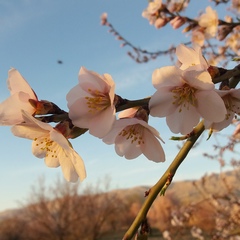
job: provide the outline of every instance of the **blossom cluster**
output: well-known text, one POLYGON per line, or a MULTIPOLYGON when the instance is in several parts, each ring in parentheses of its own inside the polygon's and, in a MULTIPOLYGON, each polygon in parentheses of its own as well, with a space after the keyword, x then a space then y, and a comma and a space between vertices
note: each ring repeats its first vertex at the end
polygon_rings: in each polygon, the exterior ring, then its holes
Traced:
MULTIPOLYGON (((156 28, 160 28, 164 27, 169 22, 173 28, 173 29, 177 29, 186 24, 188 19, 186 17, 179 15, 178 11, 179 12, 186 8, 189 2, 185 1, 173 2, 171 0, 168 6, 161 1, 163 0, 155 0, 149 2, 148 7, 142 12, 142 16, 148 19, 150 24, 155 26, 156 28), (175 15, 176 11, 178 14, 175 15)), ((184 32, 192 30, 192 41, 197 43, 202 46, 204 44, 204 40, 207 39, 213 38, 216 36, 218 27, 218 13, 209 6, 208 6, 205 13, 202 13, 198 19, 191 21, 191 25, 190 25, 182 31, 184 32)))
MULTIPOLYGON (((204 12, 202 12, 195 18, 186 17, 183 12, 190 5, 190 1, 180 0, 172 0, 168 1, 158 0, 150 0, 146 9, 143 9, 142 16, 148 20, 150 24, 155 26, 158 29, 162 28, 168 24, 170 24, 174 30, 182 27, 182 33, 187 33, 190 37, 192 43, 196 43, 204 48, 212 65, 215 65, 220 62, 225 65, 227 64, 229 59, 239 55, 240 44, 239 39, 239 31, 240 27, 239 16, 239 1, 232 0, 230 1, 213 1, 217 6, 220 2, 223 4, 227 4, 226 9, 228 12, 224 19, 220 19, 216 10, 212 6, 207 6, 204 12), (220 42, 216 45, 216 40, 220 42), (223 44, 219 43, 224 40, 223 44), (210 52, 206 50, 210 48, 210 52)), ((148 52, 148 56, 153 59, 162 54, 160 50, 155 52, 148 52)), ((145 60, 146 61, 150 60, 146 55, 146 49, 144 52, 145 60)))
MULTIPOLYGON (((229 125, 236 114, 240 114, 240 89, 230 89, 227 85, 216 91, 209 69, 209 65, 203 56, 199 44, 191 48, 181 44, 175 49, 178 60, 177 66, 167 66, 155 70, 152 75, 152 83, 157 91, 143 103, 132 106, 129 100, 124 99, 115 93, 115 83, 109 74, 100 75, 83 67, 79 69, 78 84, 69 91, 66 97, 69 112, 65 112, 49 101, 39 99, 26 81, 16 69, 10 69, 7 82, 11 96, 0 104, 0 124, 12 126, 12 133, 16 136, 33 140, 32 145, 32 153, 39 158, 45 158, 45 164, 49 167, 56 167, 61 166, 65 179, 74 182, 79 179, 84 180, 86 176, 86 172, 83 160, 73 148, 69 140, 79 136, 87 131, 107 144, 115 144, 115 150, 118 155, 130 159, 136 158, 142 154, 147 158, 155 162, 165 162, 165 155, 161 144, 162 140, 158 131, 148 124, 149 116, 158 117, 166 117, 167 125, 174 134, 190 134, 199 121, 204 120, 205 127, 217 131, 221 130, 229 125), (48 123, 53 122, 59 122, 54 126, 48 123), (50 120, 45 120, 50 116, 50 120)), ((155 5, 151 5, 151 10, 158 6, 159 1, 155 1, 155 5)))

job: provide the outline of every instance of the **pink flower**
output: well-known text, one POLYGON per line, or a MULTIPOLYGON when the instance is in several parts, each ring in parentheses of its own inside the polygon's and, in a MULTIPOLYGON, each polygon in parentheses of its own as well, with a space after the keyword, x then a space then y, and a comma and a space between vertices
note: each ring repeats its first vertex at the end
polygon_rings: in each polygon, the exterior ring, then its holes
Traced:
POLYGON ((70 91, 67 95, 68 106, 69 110, 69 116, 75 126, 82 128, 88 128, 90 133, 95 136, 101 138, 107 134, 110 130, 115 120, 115 111, 114 101, 115 93, 114 95, 115 86, 114 82, 109 74, 105 74, 102 76, 92 71, 90 71, 83 67, 81 67, 79 74, 79 84, 74 87, 70 91))
POLYGON ((201 51, 201 47, 197 44, 195 44, 194 43, 193 48, 188 47, 182 44, 179 44, 176 49, 176 53, 178 60, 180 63, 180 69, 184 70, 186 69, 191 70, 189 69, 200 70, 207 70, 209 67, 209 65, 205 58, 203 56, 201 51))
POLYGON ((128 110, 127 113, 120 114, 127 118, 122 118, 116 121, 115 122, 112 129, 103 139, 104 143, 111 144, 115 143, 115 147, 116 153, 120 156, 125 156, 126 159, 132 159, 136 158, 140 155, 143 154, 150 160, 157 162, 161 162, 165 161, 165 155, 159 140, 162 140, 158 132, 152 127, 148 125, 148 123, 143 120, 139 119, 135 117, 131 118, 126 117, 128 113, 130 117, 131 115, 137 111, 133 110, 132 112, 128 110))
POLYGON ((220 122, 225 118, 226 110, 222 99, 215 91, 210 75, 206 70, 198 71, 190 67, 189 70, 182 70, 173 66, 169 66, 154 70, 152 80, 154 86, 157 90, 149 101, 150 113, 152 116, 165 117, 170 130, 174 133, 186 134, 192 131, 193 127, 197 125, 201 117, 213 122, 220 122))
POLYGON ((200 17, 198 22, 200 26, 204 28, 204 34, 206 39, 209 39, 215 37, 217 32, 218 22, 218 16, 216 11, 214 10, 209 6, 206 9, 206 13, 202 14, 200 17))
POLYGON ((215 131, 220 131, 225 128, 231 124, 234 118, 235 114, 240 115, 240 89, 230 89, 228 90, 216 90, 216 91, 223 100, 226 108, 227 112, 223 121, 219 122, 213 122, 205 121, 205 126, 206 128, 210 128, 215 131))
MULTIPOLYGON (((142 13, 142 17, 146 18, 148 19, 150 24, 152 25, 155 24, 156 20, 157 20, 159 13, 157 12, 161 9, 162 5, 162 0, 155 0, 150 2, 149 2, 148 6, 142 13)), ((157 27, 159 24, 156 25, 156 26, 157 27)))
POLYGON ((79 177, 81 181, 85 179, 86 173, 84 163, 81 157, 74 151, 69 142, 57 129, 53 128, 50 124, 39 121, 33 117, 27 112, 23 111, 22 114, 25 122, 12 127, 12 131, 14 135, 20 137, 34 140, 32 144, 32 151, 35 156, 39 158, 45 158, 45 164, 49 167, 58 167, 61 165, 64 177, 67 181, 76 182, 79 177))
POLYGON ((4 101, 0 104, 0 125, 14 125, 22 122, 23 121, 22 114, 21 110, 24 110, 30 113, 30 114, 34 114, 36 110, 30 103, 29 100, 32 99, 32 100, 37 102, 38 101, 37 97, 35 93, 26 81, 16 69, 13 68, 9 70, 8 75, 7 84, 10 91, 11 96, 4 101))

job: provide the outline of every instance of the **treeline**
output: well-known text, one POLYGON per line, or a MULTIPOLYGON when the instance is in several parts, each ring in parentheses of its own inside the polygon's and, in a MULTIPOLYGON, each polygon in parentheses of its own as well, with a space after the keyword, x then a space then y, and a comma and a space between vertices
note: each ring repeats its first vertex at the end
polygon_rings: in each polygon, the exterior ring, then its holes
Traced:
MULTIPOLYGON (((57 181, 53 186, 46 188, 43 181, 40 181, 38 188, 33 188, 30 196, 28 200, 20 209, 17 213, 0 221, 0 240, 98 240, 113 239, 105 236, 119 236, 119 233, 124 233, 133 221, 143 202, 146 195, 147 187, 141 187, 123 190, 108 191, 108 186, 109 180, 105 179, 102 184, 92 185, 82 190, 80 185, 57 181)), ((177 183, 173 183, 165 195, 157 198, 147 216, 150 229, 150 235, 149 239, 165 239, 169 240, 190 239, 233 239, 240 235, 240 211, 239 192, 237 188, 239 177, 232 174, 223 175, 213 175, 209 177, 204 177, 198 181, 185 181, 177 183), (151 237, 157 230, 159 238, 151 237)))

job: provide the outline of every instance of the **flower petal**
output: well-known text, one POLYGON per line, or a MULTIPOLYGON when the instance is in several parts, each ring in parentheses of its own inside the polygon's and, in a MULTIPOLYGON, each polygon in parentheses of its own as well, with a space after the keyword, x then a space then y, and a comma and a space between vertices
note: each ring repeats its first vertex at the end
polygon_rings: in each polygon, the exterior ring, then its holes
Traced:
MULTIPOLYGON (((70 90, 66 96, 66 98, 68 102, 68 108, 70 108, 75 102, 76 101, 80 98, 79 97, 80 95, 83 99, 87 96, 90 96, 90 94, 82 90, 82 89, 79 84, 77 85, 70 90)), ((77 106, 79 107, 82 105, 77 106)))
POLYGON ((173 104, 173 100, 174 100, 172 91, 170 93, 168 86, 166 89, 166 87, 158 90, 158 91, 154 93, 149 102, 150 113, 152 116, 163 117, 167 116, 173 113, 176 109, 176 105, 173 104))
POLYGON ((118 135, 115 142, 115 147, 116 153, 120 156, 125 156, 126 159, 133 159, 139 156, 142 152, 140 146, 135 143, 137 142, 133 142, 132 144, 132 139, 124 137, 122 135, 118 135))
POLYGON ((83 159, 73 150, 72 151, 72 157, 71 157, 73 165, 74 165, 75 170, 78 175, 80 179, 80 181, 83 181, 86 177, 86 171, 83 159))
POLYGON ((109 92, 110 87, 109 87, 108 83, 111 82, 112 85, 110 86, 115 85, 112 83, 113 81, 110 76, 109 74, 106 81, 106 79, 104 77, 97 73, 92 71, 87 70, 85 67, 81 67, 80 71, 79 72, 79 83, 81 87, 84 91, 88 92, 89 89, 93 90, 97 90, 100 92, 109 92))
POLYGON ((208 71, 202 70, 204 71, 196 71, 196 68, 195 70, 193 66, 192 68, 189 68, 183 72, 184 81, 185 79, 191 86, 197 88, 195 89, 206 90, 212 90, 214 89, 214 85, 211 78, 210 73, 209 75, 208 71))
POLYGON ((8 78, 7 82, 9 90, 10 90, 11 94, 12 95, 19 92, 23 92, 29 95, 29 98, 37 100, 37 98, 34 92, 30 86, 27 82, 16 69, 13 68, 9 70, 8 74, 8 78))
POLYGON ((155 88, 158 89, 161 87, 174 87, 182 85, 183 80, 182 79, 182 70, 174 66, 166 66, 155 70, 152 75, 152 83, 155 88))
POLYGON ((223 101, 219 95, 214 91, 199 91, 195 93, 198 100, 197 110, 203 118, 211 122, 220 122, 224 120, 227 112, 223 101))
POLYGON ((93 118, 89 124, 89 133, 99 138, 103 138, 111 129, 116 118, 115 117, 115 109, 108 108, 106 109, 93 118))
POLYGON ((64 154, 63 152, 59 158, 59 161, 61 166, 64 177, 67 181, 74 182, 76 182, 77 181, 79 177, 76 171, 75 170, 75 169, 71 160, 68 155, 64 152, 64 154))
POLYGON ((184 135, 190 133, 197 124, 198 124, 200 117, 199 113, 197 113, 196 109, 191 105, 189 105, 188 108, 184 107, 180 108, 183 110, 175 109, 177 110, 172 114, 166 117, 167 124, 172 132, 175 133, 180 133, 184 135))
POLYGON ((22 124, 14 125, 11 129, 12 133, 16 136, 33 140, 33 139, 41 137, 48 133, 48 131, 42 129, 34 124, 28 124, 24 123, 22 124))
POLYGON ((26 93, 21 92, 19 93, 15 93, 0 104, 0 125, 14 125, 23 122, 23 119, 21 110, 24 110, 31 113, 34 113, 35 110, 28 101, 29 97, 30 96, 26 93), (20 97, 22 99, 27 99, 27 101, 20 101, 20 97))
POLYGON ((141 144, 141 148, 142 152, 148 159, 153 161, 156 162, 161 162, 165 161, 165 155, 162 147, 160 143, 148 129, 145 129, 144 134, 144 139, 146 139, 144 142, 144 144, 141 144))

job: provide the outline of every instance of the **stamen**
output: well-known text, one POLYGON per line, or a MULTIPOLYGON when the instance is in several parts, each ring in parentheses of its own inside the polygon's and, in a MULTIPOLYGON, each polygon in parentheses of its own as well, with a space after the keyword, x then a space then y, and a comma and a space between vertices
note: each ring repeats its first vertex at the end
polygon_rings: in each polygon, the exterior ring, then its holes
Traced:
POLYGON ((100 92, 97 90, 88 89, 88 91, 91 95, 91 97, 85 97, 86 101, 87 99, 87 103, 89 110, 89 112, 94 113, 101 111, 105 109, 111 105, 110 99, 108 94, 103 94, 105 93, 100 92))
POLYGON ((195 96, 196 89, 192 87, 185 83, 184 85, 179 87, 176 87, 170 91, 175 94, 173 95, 174 101, 171 103, 178 106, 180 106, 179 112, 183 111, 182 110, 182 107, 186 107, 189 111, 189 105, 196 106, 197 104, 197 100, 195 96))
POLYGON ((143 134, 143 129, 142 125, 138 124, 134 125, 132 125, 125 128, 119 133, 119 137, 120 136, 126 137, 127 141, 129 139, 131 139, 131 143, 137 142, 139 145, 144 144, 144 141, 142 136, 143 134))
POLYGON ((56 150, 52 150, 54 149, 52 148, 54 143, 54 141, 50 140, 51 139, 46 137, 44 138, 40 138, 42 139, 35 138, 34 141, 36 141, 36 146, 40 148, 40 150, 45 151, 46 151, 46 158, 50 154, 52 158, 57 158, 56 150))

